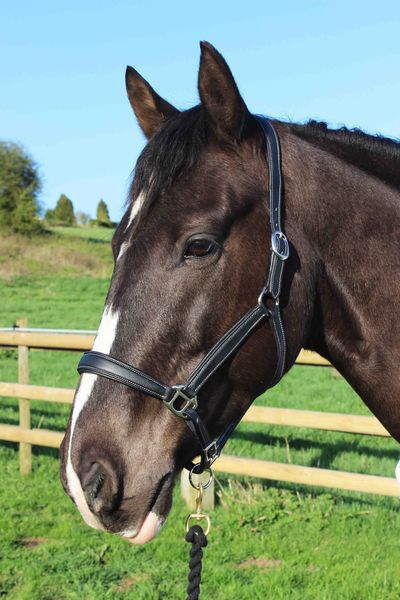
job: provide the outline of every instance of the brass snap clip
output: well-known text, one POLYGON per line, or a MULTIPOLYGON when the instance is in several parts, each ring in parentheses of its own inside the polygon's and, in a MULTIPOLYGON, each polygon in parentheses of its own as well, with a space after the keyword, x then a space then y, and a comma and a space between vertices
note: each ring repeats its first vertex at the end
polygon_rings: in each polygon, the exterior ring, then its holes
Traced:
MULTIPOLYGON (((209 469, 209 478, 206 484, 204 485, 201 483, 195 484, 191 476, 189 476, 189 480, 192 487, 193 487, 197 490, 196 503, 196 512, 190 514, 186 519, 185 528, 187 534, 190 528, 190 523, 192 520, 199 521, 205 521, 206 525, 204 533, 207 536, 210 532, 211 526, 211 522, 210 515, 202 511, 203 503, 203 491, 208 488, 211 483, 213 476, 211 469, 209 469)), ((192 475, 192 472, 189 474, 192 475)))

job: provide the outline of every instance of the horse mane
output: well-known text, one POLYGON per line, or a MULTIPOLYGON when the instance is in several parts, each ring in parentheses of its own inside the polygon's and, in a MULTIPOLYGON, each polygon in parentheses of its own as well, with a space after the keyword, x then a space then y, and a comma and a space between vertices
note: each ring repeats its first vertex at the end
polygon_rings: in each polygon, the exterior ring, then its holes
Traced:
POLYGON ((311 120, 305 124, 290 124, 289 128, 295 135, 325 150, 377 177, 389 185, 400 190, 400 141, 379 135, 370 135, 359 129, 350 129, 343 127, 336 129, 330 129, 325 122, 319 122, 311 120))
MULTIPOLYGON (((145 199, 140 212, 141 216, 145 215, 152 204, 168 190, 176 179, 195 165, 207 144, 208 138, 207 120, 205 111, 201 104, 172 116, 152 137, 139 156, 135 169, 126 204, 132 204, 140 192, 145 192, 145 199)), ((330 129, 325 122, 312 120, 304 124, 287 123, 291 133, 329 152, 377 177, 393 187, 400 190, 400 141, 377 135, 370 135, 359 129, 349 129, 345 127, 330 129)))

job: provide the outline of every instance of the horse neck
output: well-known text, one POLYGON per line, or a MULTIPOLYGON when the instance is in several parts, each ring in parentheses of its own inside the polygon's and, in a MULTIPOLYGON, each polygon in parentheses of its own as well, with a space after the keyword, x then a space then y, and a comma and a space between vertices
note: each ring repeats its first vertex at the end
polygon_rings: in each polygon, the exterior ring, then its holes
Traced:
POLYGON ((328 358, 344 376, 395 437, 400 438, 400 379, 397 374, 400 357, 400 319, 396 318, 400 288, 400 193, 373 176, 306 142, 293 138, 288 141, 290 146, 286 166, 289 174, 286 178, 287 223, 294 223, 294 243, 304 235, 308 243, 300 242, 298 251, 300 263, 310 268, 310 260, 301 250, 311 252, 311 257, 314 302, 309 332, 304 345, 328 358))

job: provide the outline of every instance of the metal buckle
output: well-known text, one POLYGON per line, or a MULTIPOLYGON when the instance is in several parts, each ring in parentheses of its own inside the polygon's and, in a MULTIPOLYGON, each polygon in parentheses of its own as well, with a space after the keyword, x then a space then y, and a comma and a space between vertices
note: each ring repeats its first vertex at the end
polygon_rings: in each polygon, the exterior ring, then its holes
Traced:
POLYGON ((217 442, 215 439, 214 441, 210 443, 207 447, 203 449, 203 452, 207 462, 207 467, 209 468, 218 457, 219 457, 220 453, 217 446, 217 442))
POLYGON ((277 230, 272 233, 271 238, 271 244, 273 253, 281 260, 284 261, 289 257, 289 243, 285 235, 282 231, 277 230), (283 252, 280 250, 280 242, 283 242, 284 248, 283 252))
POLYGON ((183 385, 175 385, 171 387, 175 390, 173 397, 169 400, 163 400, 164 404, 177 416, 186 419, 189 417, 186 414, 187 409, 195 410, 198 406, 197 399, 197 395, 192 398, 188 397, 183 391, 184 387, 183 385), (180 408, 175 407, 175 403, 178 398, 183 399, 184 403, 180 408))
POLYGON ((265 304, 266 299, 271 301, 271 305, 268 305, 267 308, 272 308, 270 307, 275 305, 275 306, 279 307, 280 302, 280 298, 279 297, 275 298, 273 298, 269 289, 265 286, 262 290, 258 298, 258 305, 265 304))
POLYGON ((280 302, 280 298, 279 297, 275 298, 271 295, 271 291, 269 290, 267 286, 265 286, 262 290, 258 298, 258 305, 265 304, 266 299, 271 301, 271 305, 268 305, 267 308, 271 308, 271 306, 275 306, 274 305, 279 307, 280 302))
POLYGON ((266 286, 262 289, 262 290, 258 298, 258 303, 259 305, 264 304, 264 299, 268 293, 268 290, 266 286))

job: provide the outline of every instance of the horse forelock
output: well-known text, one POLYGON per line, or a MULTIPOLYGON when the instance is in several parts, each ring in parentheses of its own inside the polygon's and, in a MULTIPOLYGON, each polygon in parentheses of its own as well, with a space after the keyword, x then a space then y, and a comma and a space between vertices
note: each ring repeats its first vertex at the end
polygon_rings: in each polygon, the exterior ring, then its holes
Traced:
POLYGON ((207 134, 206 117, 204 109, 199 105, 188 110, 181 112, 170 118, 150 140, 141 153, 137 161, 127 199, 127 209, 130 214, 128 228, 137 216, 144 217, 147 212, 157 199, 170 189, 177 177, 191 168, 197 163, 202 152, 207 144, 207 134))

